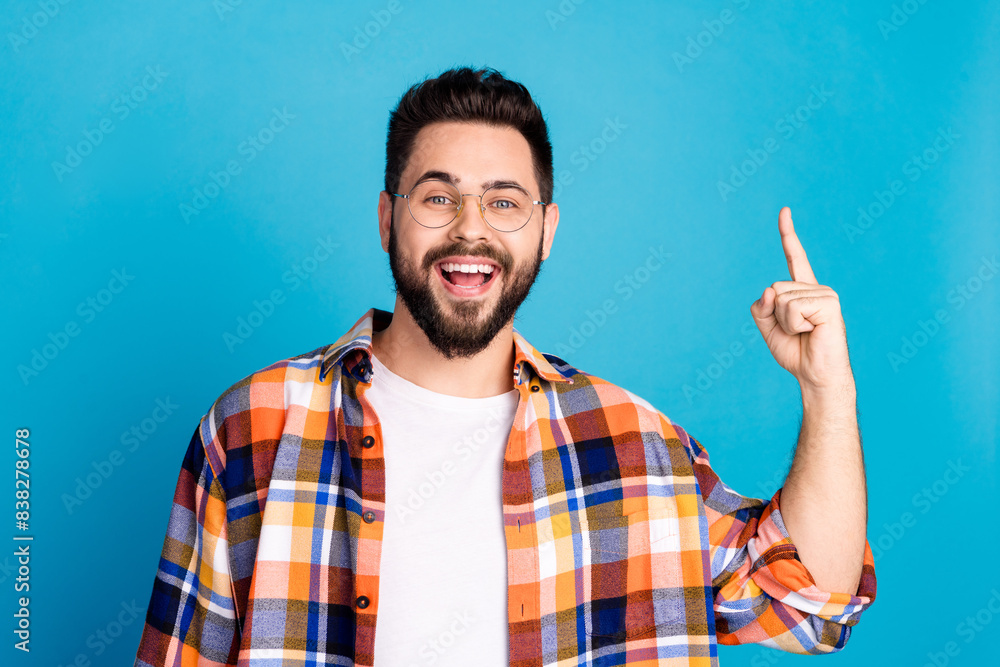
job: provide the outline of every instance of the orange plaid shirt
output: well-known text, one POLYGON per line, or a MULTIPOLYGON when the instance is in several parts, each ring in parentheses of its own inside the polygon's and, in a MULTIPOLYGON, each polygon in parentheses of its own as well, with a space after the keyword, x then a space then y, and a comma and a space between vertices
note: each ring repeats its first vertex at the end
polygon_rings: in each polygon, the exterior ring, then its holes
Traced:
MULTIPOLYGON (((562 665, 717 665, 717 644, 756 643, 797 653, 827 653, 844 648, 853 625, 876 596, 872 549, 866 544, 862 579, 855 594, 821 591, 801 562, 780 516, 780 490, 768 501, 743 496, 726 486, 712 470, 705 447, 639 396, 534 349, 515 328, 513 378, 520 397, 502 469, 503 510, 507 547, 509 664, 515 667, 562 665)), ((238 665, 252 667, 326 664, 372 666, 379 605, 379 570, 385 505, 385 469, 379 419, 363 394, 373 381, 370 334, 387 326, 392 313, 371 308, 337 343, 272 364, 238 381, 217 398, 196 428, 183 460, 135 665, 238 665)))

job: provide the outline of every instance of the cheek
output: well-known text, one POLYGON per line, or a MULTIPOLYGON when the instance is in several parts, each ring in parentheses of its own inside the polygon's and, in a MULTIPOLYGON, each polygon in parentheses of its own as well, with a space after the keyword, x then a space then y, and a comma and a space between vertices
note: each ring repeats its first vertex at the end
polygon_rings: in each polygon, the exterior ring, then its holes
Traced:
POLYGON ((405 258, 408 263, 417 270, 422 270, 423 261, 427 253, 432 247, 424 238, 414 238, 412 234, 408 235, 405 231, 395 236, 395 248, 396 252, 401 258, 405 258))
POLYGON ((544 254, 544 249, 543 240, 540 236, 539 238, 532 238, 523 243, 518 244, 517 250, 511 249, 511 252, 515 252, 516 266, 527 267, 533 266, 544 254))

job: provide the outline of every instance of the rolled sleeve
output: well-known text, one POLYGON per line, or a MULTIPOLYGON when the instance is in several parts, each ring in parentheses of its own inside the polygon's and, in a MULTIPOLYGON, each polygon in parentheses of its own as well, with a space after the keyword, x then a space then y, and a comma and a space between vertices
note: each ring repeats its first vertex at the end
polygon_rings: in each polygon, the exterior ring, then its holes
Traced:
POLYGON ((802 562, 785 526, 780 511, 780 488, 769 501, 743 496, 726 485, 711 468, 707 451, 699 442, 674 425, 679 434, 688 441, 708 521, 717 639, 720 644, 738 644, 755 643, 790 652, 815 654, 839 651, 845 646, 852 628, 875 599, 876 584, 872 551, 866 540, 862 574, 858 588, 854 593, 824 591, 816 586, 814 579, 802 562))
POLYGON ((801 561, 782 519, 780 508, 780 488, 763 509, 757 528, 757 533, 748 544, 752 562, 749 574, 756 584, 769 596, 795 608, 829 621, 851 626, 857 624, 861 614, 874 601, 876 590, 873 553, 866 539, 862 573, 858 588, 853 594, 825 591, 817 587, 812 576, 801 561))

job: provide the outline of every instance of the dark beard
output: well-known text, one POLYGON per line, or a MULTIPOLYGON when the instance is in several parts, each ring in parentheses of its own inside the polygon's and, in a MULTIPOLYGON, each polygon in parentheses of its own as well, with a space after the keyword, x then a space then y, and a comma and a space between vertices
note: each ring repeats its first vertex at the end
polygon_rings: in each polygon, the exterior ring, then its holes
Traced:
POLYGON ((492 246, 484 245, 470 247, 456 242, 427 251, 419 271, 410 260, 399 255, 394 223, 390 228, 389 247, 389 262, 396 291, 413 318, 433 345, 448 359, 473 356, 484 350, 513 318, 517 310, 528 295, 541 269, 544 234, 540 240, 534 261, 512 271, 512 259, 509 254, 492 246), (500 265, 505 286, 496 305, 482 322, 480 316, 486 304, 476 301, 453 303, 448 314, 443 311, 426 279, 437 280, 435 264, 441 259, 451 255, 477 255, 491 259, 500 265))

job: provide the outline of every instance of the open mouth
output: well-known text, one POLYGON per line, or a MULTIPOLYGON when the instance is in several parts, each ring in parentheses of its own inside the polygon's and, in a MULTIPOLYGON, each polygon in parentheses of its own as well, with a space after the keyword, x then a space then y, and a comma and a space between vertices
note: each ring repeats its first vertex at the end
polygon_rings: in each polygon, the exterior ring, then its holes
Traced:
POLYGON ((438 264, 437 269, 445 285, 451 293, 462 295, 477 295, 486 291, 499 273, 499 268, 490 263, 459 263, 446 261, 438 264))

